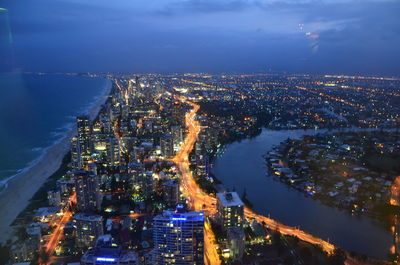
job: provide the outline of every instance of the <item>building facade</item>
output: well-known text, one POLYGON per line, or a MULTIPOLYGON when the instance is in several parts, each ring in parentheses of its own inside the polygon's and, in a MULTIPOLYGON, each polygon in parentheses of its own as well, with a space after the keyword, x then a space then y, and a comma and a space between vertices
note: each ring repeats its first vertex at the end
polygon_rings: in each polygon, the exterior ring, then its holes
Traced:
POLYGON ((223 230, 226 231, 230 227, 242 227, 244 218, 244 205, 239 196, 236 192, 226 192, 224 193, 217 193, 217 219, 223 230))
POLYGON ((76 246, 80 248, 92 247, 96 241, 99 236, 103 235, 103 220, 102 216, 82 213, 76 213, 73 218, 74 225, 76 232, 76 246))
POLYGON ((98 176, 93 173, 88 171, 77 170, 73 172, 73 178, 75 183, 75 187, 77 202, 77 207, 78 211, 83 212, 95 212, 100 210, 101 204, 101 195, 99 189, 99 181, 98 176))
POLYGON ((161 265, 170 264, 195 265, 204 264, 204 216, 202 212, 187 212, 181 213, 170 211, 165 211, 160 215, 156 216, 154 219, 153 237, 154 241, 154 251, 155 249, 153 260, 154 264, 161 265))

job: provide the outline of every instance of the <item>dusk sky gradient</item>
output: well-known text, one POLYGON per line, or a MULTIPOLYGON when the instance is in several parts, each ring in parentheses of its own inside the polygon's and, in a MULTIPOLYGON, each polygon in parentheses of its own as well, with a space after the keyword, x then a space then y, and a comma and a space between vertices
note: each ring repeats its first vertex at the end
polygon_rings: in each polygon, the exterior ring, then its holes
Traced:
POLYGON ((23 71, 70 72, 155 72, 161 73, 184 72, 261 72, 270 69, 274 71, 287 71, 291 73, 318 73, 400 75, 400 1, 378 0, 298 0, 106 0, 3 0, 0 5, 8 10, 0 13, 0 54, 5 60, 0 61, 0 71, 5 72, 19 70, 23 71), (8 34, 11 30, 12 40, 8 34))

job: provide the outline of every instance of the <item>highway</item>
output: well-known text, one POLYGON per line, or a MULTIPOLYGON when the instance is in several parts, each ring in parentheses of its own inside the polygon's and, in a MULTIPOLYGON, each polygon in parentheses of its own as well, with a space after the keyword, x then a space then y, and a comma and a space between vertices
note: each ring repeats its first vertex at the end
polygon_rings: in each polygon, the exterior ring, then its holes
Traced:
MULTIPOLYGON (((189 167, 189 154, 193 149, 198 137, 201 127, 198 121, 196 121, 196 114, 199 109, 199 106, 183 97, 179 97, 180 100, 192 106, 192 110, 187 113, 185 121, 187 129, 187 135, 181 148, 172 159, 172 160, 179 168, 181 175, 181 187, 183 195, 187 198, 193 210, 198 211, 204 211, 207 217, 211 217, 215 216, 216 209, 215 204, 217 199, 201 190, 195 181, 189 167)), ((302 240, 316 245, 320 245, 325 252, 332 253, 336 249, 334 245, 324 240, 314 236, 296 228, 285 225, 274 220, 258 214, 246 206, 245 211, 245 215, 247 219, 251 219, 263 224, 268 228, 279 232, 284 235, 295 236, 302 240)), ((205 245, 206 249, 205 252, 206 256, 205 261, 208 264, 220 264, 221 262, 215 250, 216 246, 211 238, 213 238, 211 229, 206 228, 205 245)))

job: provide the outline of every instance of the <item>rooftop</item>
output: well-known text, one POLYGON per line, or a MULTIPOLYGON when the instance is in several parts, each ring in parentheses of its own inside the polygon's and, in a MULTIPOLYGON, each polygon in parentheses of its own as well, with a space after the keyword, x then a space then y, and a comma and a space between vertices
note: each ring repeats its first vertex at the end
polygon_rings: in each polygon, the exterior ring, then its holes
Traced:
POLYGON ((95 215, 83 213, 78 213, 74 215, 74 219, 76 220, 89 221, 102 221, 102 216, 98 215, 95 215))
POLYGON ((204 219, 204 213, 202 212, 193 212, 195 211, 189 212, 178 213, 174 211, 165 210, 162 214, 158 215, 153 219, 156 220, 162 220, 181 221, 203 221, 204 219))
POLYGON ((222 206, 227 207, 238 206, 242 206, 244 205, 238 194, 235 192, 226 192, 222 193, 217 193, 217 197, 220 202, 221 200, 222 206))

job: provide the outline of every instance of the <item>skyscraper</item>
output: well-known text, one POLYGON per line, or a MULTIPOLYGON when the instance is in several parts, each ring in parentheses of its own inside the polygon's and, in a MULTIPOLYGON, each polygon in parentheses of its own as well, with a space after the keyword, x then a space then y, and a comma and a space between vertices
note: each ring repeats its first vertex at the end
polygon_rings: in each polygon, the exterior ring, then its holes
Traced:
POLYGON ((73 220, 76 231, 76 243, 77 247, 81 247, 81 248, 93 246, 99 236, 103 235, 103 220, 102 216, 98 215, 92 215, 84 213, 78 213, 74 215, 73 220))
POLYGON ((183 142, 184 139, 183 134, 183 129, 180 127, 182 126, 171 126, 171 132, 173 139, 173 147, 175 151, 178 151, 180 147, 183 142))
POLYGON ((107 140, 106 148, 108 164, 112 166, 116 166, 119 164, 120 160, 120 148, 118 139, 115 137, 109 137, 107 140))
POLYGON ((204 216, 202 212, 181 212, 165 211, 160 215, 156 216, 154 219, 154 233, 153 231, 155 257, 154 258, 154 264, 160 265, 169 264, 195 265, 204 264, 204 216))
POLYGON ((76 195, 77 201, 77 207, 79 211, 84 212, 94 212, 100 210, 101 202, 101 195, 99 189, 99 183, 98 176, 93 173, 89 171, 75 170, 72 177, 73 177, 75 184, 76 195))
POLYGON ((162 185, 162 193, 164 201, 167 205, 168 206, 173 207, 177 206, 176 205, 179 201, 179 181, 174 179, 172 180, 168 180, 163 182, 162 185))
POLYGON ((229 227, 242 227, 244 218, 244 205, 239 196, 236 192, 227 192, 223 193, 217 193, 217 219, 222 227, 225 232, 229 227))
POLYGON ((90 118, 87 116, 79 116, 81 117, 77 117, 77 130, 78 136, 77 138, 78 142, 79 152, 82 158, 82 160, 86 161, 90 159, 89 158, 92 152, 91 136, 92 132, 92 128, 90 118))
POLYGON ((161 155, 166 158, 170 157, 174 154, 173 143, 173 139, 172 135, 168 134, 166 134, 160 138, 160 141, 161 155))

